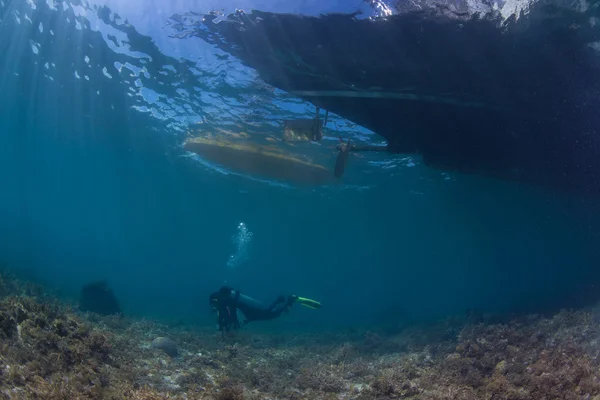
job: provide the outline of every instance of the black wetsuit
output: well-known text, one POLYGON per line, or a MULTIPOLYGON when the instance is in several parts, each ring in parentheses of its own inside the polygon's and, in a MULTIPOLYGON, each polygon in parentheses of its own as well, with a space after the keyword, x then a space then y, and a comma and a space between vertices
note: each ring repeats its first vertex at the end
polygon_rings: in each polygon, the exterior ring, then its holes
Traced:
POLYGON ((237 310, 240 310, 245 316, 244 324, 258 320, 270 320, 279 317, 283 311, 287 311, 293 302, 293 296, 279 296, 274 302, 269 305, 263 303, 228 287, 222 287, 218 292, 212 293, 209 297, 209 302, 218 311, 218 322, 220 330, 228 331, 232 328, 239 328, 240 324, 237 315, 237 310))

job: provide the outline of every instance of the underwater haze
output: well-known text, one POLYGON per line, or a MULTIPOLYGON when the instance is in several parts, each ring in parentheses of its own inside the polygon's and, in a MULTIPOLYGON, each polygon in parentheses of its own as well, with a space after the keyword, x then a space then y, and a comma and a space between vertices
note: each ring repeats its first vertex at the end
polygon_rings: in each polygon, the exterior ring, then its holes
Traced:
MULTIPOLYGON (((324 307, 318 312, 295 308, 292 313, 264 326, 312 329, 403 323, 463 314, 472 308, 487 313, 540 312, 589 305, 600 298, 594 290, 600 282, 600 224, 598 200, 534 186, 429 168, 415 155, 368 154, 354 158, 343 179, 321 186, 297 185, 226 169, 187 152, 182 146, 188 135, 212 135, 224 131, 247 135, 261 143, 281 136, 283 119, 312 118, 313 106, 261 83, 256 72, 202 40, 173 40, 167 20, 173 12, 207 12, 219 5, 179 2, 166 6, 111 1, 106 5, 72 1, 1 1, 0 9, 0 259, 14 269, 43 281, 67 298, 76 299, 83 284, 105 279, 116 293, 125 314, 204 325, 214 324, 207 303, 208 295, 225 283, 266 302, 280 294, 292 293, 320 300, 324 307)), ((310 160, 334 169, 337 135, 381 144, 382 138, 335 115, 329 115, 338 130, 326 130, 323 143, 295 146, 310 160)), ((302 2, 286 8, 287 1, 268 5, 248 1, 236 6, 282 12, 352 12, 362 4, 302 2)))

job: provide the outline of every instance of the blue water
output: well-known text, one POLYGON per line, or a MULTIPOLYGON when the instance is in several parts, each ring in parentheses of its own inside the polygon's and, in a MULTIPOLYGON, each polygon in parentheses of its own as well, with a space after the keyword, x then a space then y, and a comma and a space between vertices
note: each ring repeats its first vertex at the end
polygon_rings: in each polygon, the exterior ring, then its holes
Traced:
MULTIPOLYGON (((211 323, 206 296, 225 282, 266 301, 281 293, 293 293, 321 300, 325 307, 317 312, 300 308, 269 326, 316 329, 440 318, 475 308, 494 313, 525 309, 534 311, 570 304, 566 294, 599 280, 598 219, 597 199, 584 199, 530 186, 426 168, 417 157, 374 155, 357 158, 343 183, 325 187, 297 187, 267 182, 209 167, 189 157, 180 147, 189 126, 206 133, 221 129, 254 132, 257 138, 280 135, 278 121, 292 117, 311 117, 312 107, 281 92, 270 93, 252 86, 256 75, 233 59, 198 43, 198 61, 175 59, 106 9, 60 3, 53 10, 44 2, 13 2, 2 4, 0 34, 0 260, 45 282, 68 298, 76 299, 81 285, 100 278, 109 281, 127 314, 205 325, 211 323), (238 224, 244 223, 252 236, 240 251, 238 224), (243 254, 235 263, 227 262, 242 250, 243 254)), ((307 151, 325 164, 333 166, 335 137, 307 151)), ((334 116, 344 136, 357 135, 377 143, 381 139, 334 116)))

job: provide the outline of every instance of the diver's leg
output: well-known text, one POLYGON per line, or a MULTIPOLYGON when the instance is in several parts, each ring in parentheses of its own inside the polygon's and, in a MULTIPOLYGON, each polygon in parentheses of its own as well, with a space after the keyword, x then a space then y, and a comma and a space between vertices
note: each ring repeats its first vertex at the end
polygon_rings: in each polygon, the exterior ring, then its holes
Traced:
POLYGON ((271 311, 276 308, 282 306, 285 308, 289 308, 291 305, 295 303, 298 298, 298 296, 293 295, 283 296, 285 295, 281 295, 268 307, 267 311, 271 311))
POLYGON ((289 307, 295 302, 296 296, 286 296, 280 295, 266 310, 266 319, 272 319, 276 318, 280 316, 282 312, 286 312, 289 311, 289 307))
POLYGON ((285 304, 286 302, 286 297, 282 295, 280 295, 275 299, 267 309, 268 312, 272 311, 281 304, 285 304))
POLYGON ((272 307, 269 311, 269 319, 273 319, 279 317, 284 311, 288 313, 290 305, 286 302, 276 304, 273 308, 272 307))

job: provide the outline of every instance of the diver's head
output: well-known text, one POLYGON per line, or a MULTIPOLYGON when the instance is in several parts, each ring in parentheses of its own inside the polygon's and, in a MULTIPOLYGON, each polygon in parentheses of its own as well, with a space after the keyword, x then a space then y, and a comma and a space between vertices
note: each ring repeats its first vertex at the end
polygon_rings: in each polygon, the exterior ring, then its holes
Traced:
POLYGON ((233 289, 226 286, 222 286, 218 291, 214 292, 209 295, 209 304, 213 309, 213 310, 224 307, 231 304, 232 300, 231 296, 233 289))
POLYGON ((228 286, 222 286, 219 291, 218 293, 223 296, 225 296, 230 295, 233 290, 234 289, 228 286))

